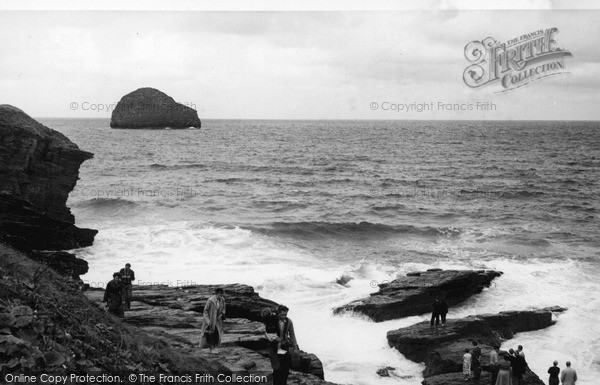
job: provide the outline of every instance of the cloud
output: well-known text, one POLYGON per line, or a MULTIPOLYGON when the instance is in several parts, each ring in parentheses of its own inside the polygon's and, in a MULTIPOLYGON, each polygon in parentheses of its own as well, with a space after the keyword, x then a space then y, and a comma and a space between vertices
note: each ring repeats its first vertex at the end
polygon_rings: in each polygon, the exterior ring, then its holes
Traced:
MULTIPOLYGON (((598 119, 597 98, 592 92, 600 82, 599 11, 467 11, 450 9, 436 11, 366 12, 0 12, 0 43, 8 54, 0 57, 3 102, 15 104, 35 116, 75 116, 106 117, 110 115, 68 109, 71 100, 111 104, 132 90, 146 86, 159 88, 181 102, 194 103, 204 118, 329 118, 366 119, 397 118, 375 113, 367 107, 372 100, 393 100, 397 102, 499 100, 504 112, 487 114, 486 118, 545 116, 569 118, 575 99, 579 104, 577 110, 582 117, 598 119), (462 74, 468 63, 464 57, 464 46, 470 41, 492 36, 504 41, 528 32, 558 26, 560 42, 574 54, 566 62, 572 74, 563 80, 549 79, 532 85, 525 91, 498 96, 490 88, 473 90, 463 85, 462 74)), ((436 114, 430 118, 473 118, 462 114, 436 114)))

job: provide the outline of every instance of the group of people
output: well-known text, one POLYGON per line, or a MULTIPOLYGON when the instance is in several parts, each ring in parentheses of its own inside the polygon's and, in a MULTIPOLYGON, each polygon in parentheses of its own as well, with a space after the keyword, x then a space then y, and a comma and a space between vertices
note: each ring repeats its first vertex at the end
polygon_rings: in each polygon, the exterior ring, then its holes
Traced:
MULTIPOLYGON (((280 305, 275 312, 269 308, 265 308, 261 312, 265 325, 265 334, 269 342, 269 356, 273 372, 273 385, 286 385, 287 381, 292 364, 293 357, 297 357, 298 347, 292 320, 287 317, 289 309, 285 305, 280 305)), ((208 348, 211 354, 219 354, 213 349, 221 345, 222 337, 224 332, 223 323, 225 319, 226 309, 225 295, 223 288, 217 288, 213 296, 209 297, 205 305, 203 313, 203 320, 200 337, 200 348, 208 348)))
MULTIPOLYGON (((494 346, 490 353, 489 364, 491 375, 491 385, 520 385, 524 384, 523 377, 528 367, 523 350, 523 346, 519 345, 516 350, 500 351, 500 346, 494 346)), ((472 379, 475 384, 478 384, 481 376, 481 349, 478 345, 478 341, 472 341, 473 345, 472 349, 466 349, 463 358, 463 372, 466 382, 472 379)), ((565 369, 561 372, 557 361, 554 361, 554 365, 549 368, 549 385, 559 385, 559 381, 564 385, 575 385, 577 378, 576 372, 571 366, 571 362, 567 361, 565 369)), ((430 324, 431 327, 439 327, 441 318, 441 326, 445 327, 448 310, 448 306, 446 302, 438 293, 432 305, 432 312, 430 324)))
POLYGON ((561 372, 558 366, 558 361, 554 361, 553 366, 548 369, 548 373, 550 374, 549 381, 549 385, 559 385, 559 373, 560 375, 560 382, 564 385, 575 385, 577 380, 577 374, 575 370, 571 366, 571 362, 566 360, 566 368, 561 372))
MULTIPOLYGON (((491 374, 490 381, 490 385, 524 385, 524 376, 528 367, 522 345, 518 345, 516 350, 511 348, 507 351, 500 351, 500 346, 494 346, 489 355, 489 369, 491 374)), ((481 350, 478 345, 477 341, 473 341, 473 349, 466 349, 463 358, 463 373, 465 377, 465 381, 473 380, 473 383, 478 384, 481 374, 481 350)), ((557 361, 554 361, 553 366, 549 368, 549 385, 559 385, 559 381, 564 385, 575 385, 577 380, 577 375, 570 362, 566 362, 566 368, 561 372, 557 361)))
POLYGON ((512 349, 512 348, 507 351, 500 351, 500 347, 496 345, 490 352, 490 359, 491 385, 524 385, 524 376, 528 367, 522 345, 518 345, 517 350, 512 349))
POLYGON ((135 276, 134 272, 131 268, 131 264, 127 263, 119 272, 115 272, 111 281, 107 283, 104 294, 103 302, 107 302, 108 311, 112 314, 124 319, 124 311, 130 309, 132 294, 132 285, 135 280, 135 276))

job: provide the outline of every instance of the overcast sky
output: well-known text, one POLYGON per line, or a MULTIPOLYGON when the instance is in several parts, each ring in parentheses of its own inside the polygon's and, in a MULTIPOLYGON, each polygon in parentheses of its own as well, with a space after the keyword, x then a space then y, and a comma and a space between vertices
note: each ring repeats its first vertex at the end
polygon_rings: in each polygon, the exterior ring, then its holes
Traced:
POLYGON ((201 119, 571 119, 600 120, 600 10, 566 11, 446 11, 355 12, 154 12, 0 11, 0 102, 15 105, 34 117, 110 117, 110 112, 91 111, 92 104, 110 106, 126 94, 140 87, 154 87, 197 109, 201 119), (472 89, 463 84, 463 71, 469 64, 464 56, 464 47, 469 42, 490 36, 503 42, 530 32, 557 26, 559 43, 574 56, 565 59, 568 74, 550 77, 514 91, 500 94, 500 85, 472 89), (494 102, 497 111, 438 111, 437 103, 473 103, 494 102), (381 106, 385 103, 435 103, 435 111, 409 112, 382 111, 381 106), (377 103, 379 107, 373 111, 371 103, 377 103))

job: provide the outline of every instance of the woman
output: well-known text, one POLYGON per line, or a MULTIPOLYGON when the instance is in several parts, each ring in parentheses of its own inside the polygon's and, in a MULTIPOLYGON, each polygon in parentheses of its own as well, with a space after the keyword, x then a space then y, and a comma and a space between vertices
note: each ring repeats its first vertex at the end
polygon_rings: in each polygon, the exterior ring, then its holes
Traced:
POLYGON ((501 358, 498 364, 498 370, 499 368, 498 374, 495 385, 512 385, 511 364, 507 358, 508 354, 507 352, 502 352, 500 356, 501 358))
POLYGON ((465 349, 465 353, 463 356, 463 373, 465 376, 465 381, 467 381, 470 379, 471 369, 472 356, 469 349, 465 349))
POLYGON ((203 323, 200 338, 200 349, 209 347, 211 354, 215 347, 219 347, 221 344, 221 339, 223 332, 223 326, 222 322, 225 314, 225 307, 224 292, 222 288, 217 288, 214 295, 209 298, 206 303, 203 314, 203 323))
POLYGON ((559 385, 559 380, 560 368, 556 365, 558 365, 558 361, 553 361, 553 366, 548 369, 548 372, 550 375, 548 383, 550 385, 559 385))

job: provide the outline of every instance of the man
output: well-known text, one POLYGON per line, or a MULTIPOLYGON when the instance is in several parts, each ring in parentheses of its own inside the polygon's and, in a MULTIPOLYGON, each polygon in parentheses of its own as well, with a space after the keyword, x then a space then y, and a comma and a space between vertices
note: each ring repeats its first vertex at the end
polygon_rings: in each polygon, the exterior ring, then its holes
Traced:
POLYGON ((435 326, 438 327, 440 322, 440 318, 441 316, 442 327, 444 327, 446 322, 446 316, 448 312, 448 306, 446 302, 441 298, 438 293, 435 298, 434 302, 432 306, 431 327, 433 327, 435 321, 435 326))
POLYGON ((489 357, 489 365, 491 376, 491 380, 490 384, 495 385, 498 376, 499 368, 499 351, 500 347, 496 345, 495 345, 490 352, 489 357))
POLYGON ((279 349, 279 319, 277 311, 274 311, 270 308, 266 307, 261 311, 261 315, 264 321, 265 325, 265 336, 268 341, 268 349, 269 357, 274 374, 281 369, 280 365, 280 361, 277 353, 279 349))
POLYGON ((123 298, 124 287, 121 281, 121 277, 120 273, 116 272, 113 275, 113 279, 107 285, 104 294, 103 302, 107 302, 108 311, 112 314, 124 319, 123 298))
POLYGON ((292 363, 291 355, 297 351, 298 347, 292 320, 287 317, 289 309, 283 305, 279 305, 277 313, 277 339, 279 343, 277 349, 277 364, 273 366, 273 385, 286 385, 292 363))
POLYGON ((204 308, 203 317, 203 323, 200 338, 200 348, 204 348, 209 347, 211 353, 213 353, 213 349, 220 346, 223 332, 223 320, 225 316, 226 306, 224 296, 224 290, 221 288, 217 288, 214 293, 207 301, 204 308))
POLYGON ((130 310, 130 304, 132 296, 132 284, 135 280, 135 276, 134 271, 130 269, 131 265, 128 263, 126 263, 125 268, 121 269, 120 273, 122 277, 122 282, 124 286, 124 292, 123 299, 124 305, 127 310, 130 310))
POLYGON ((518 345, 517 354, 522 357, 525 358, 525 355, 523 351, 523 347, 522 345, 518 345))
POLYGON ((567 360, 566 364, 566 368, 562 370, 561 377, 561 383, 564 385, 575 385, 575 384, 577 380, 577 374, 575 370, 571 368, 571 362, 567 360))
POLYGON ((472 354, 471 370, 473 374, 473 382, 478 385, 481 374, 481 349, 478 345, 478 341, 474 340, 472 342, 473 345, 472 354))
POLYGON ((525 359, 512 349, 509 349, 509 356, 507 357, 511 364, 512 369, 513 385, 523 385, 523 376, 525 373, 527 365, 525 359))

